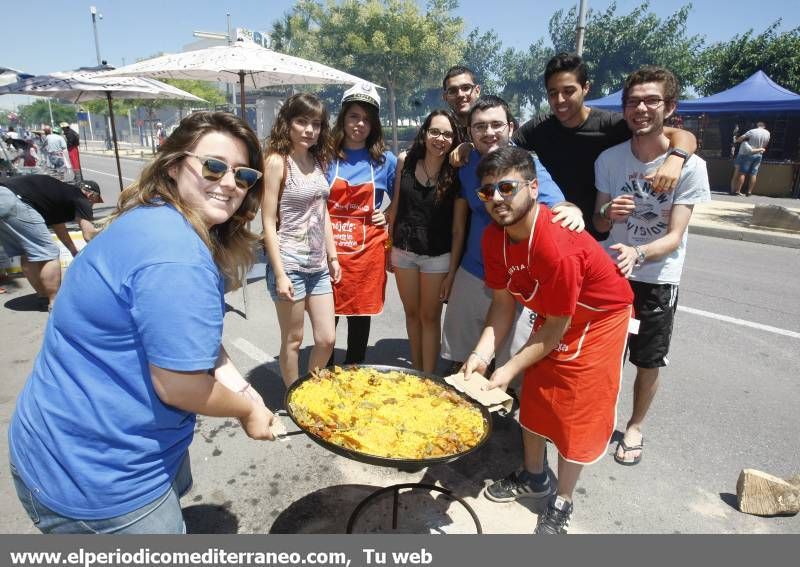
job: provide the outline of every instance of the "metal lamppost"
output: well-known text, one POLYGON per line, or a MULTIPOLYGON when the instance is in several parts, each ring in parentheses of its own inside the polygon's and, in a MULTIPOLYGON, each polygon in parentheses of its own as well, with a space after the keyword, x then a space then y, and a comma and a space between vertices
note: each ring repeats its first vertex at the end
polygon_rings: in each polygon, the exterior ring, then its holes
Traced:
POLYGON ((582 56, 584 44, 584 39, 586 23, 587 1, 585 0, 580 0, 579 5, 578 19, 576 33, 576 52, 578 56, 582 56))
POLYGON ((100 54, 98 37, 97 24, 97 18, 102 19, 103 16, 97 12, 97 8, 94 6, 90 6, 90 12, 92 21, 97 64, 99 67, 101 64, 101 58, 100 54))

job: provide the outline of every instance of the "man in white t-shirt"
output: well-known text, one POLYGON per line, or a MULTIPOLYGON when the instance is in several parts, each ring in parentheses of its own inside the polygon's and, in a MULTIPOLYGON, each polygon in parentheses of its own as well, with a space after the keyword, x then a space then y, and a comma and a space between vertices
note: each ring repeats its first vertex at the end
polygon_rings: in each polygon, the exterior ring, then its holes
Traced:
POLYGON ((633 399, 633 412, 615 454, 615 460, 622 465, 635 465, 641 460, 643 443, 641 426, 658 388, 660 368, 666 365, 687 241, 687 229, 694 205, 711 199, 705 161, 694 155, 687 158, 676 187, 672 191, 657 193, 651 186, 652 176, 668 155, 669 141, 663 132, 664 120, 675 112, 679 91, 677 81, 672 72, 660 67, 646 66, 631 74, 626 80, 623 92, 624 116, 634 138, 603 151, 595 162, 595 176, 598 193, 593 221, 598 232, 610 231, 609 237, 603 244, 622 273, 629 278, 634 294, 634 310, 640 323, 638 334, 630 336, 629 359, 637 368, 633 399))
POLYGON ((770 140, 770 133, 766 128, 764 122, 759 121, 756 128, 748 130, 742 136, 736 137, 734 141, 740 144, 739 150, 734 162, 734 171, 731 182, 731 194, 741 196, 746 176, 748 179, 747 188, 743 195, 750 196, 753 192, 757 178, 758 170, 770 140))

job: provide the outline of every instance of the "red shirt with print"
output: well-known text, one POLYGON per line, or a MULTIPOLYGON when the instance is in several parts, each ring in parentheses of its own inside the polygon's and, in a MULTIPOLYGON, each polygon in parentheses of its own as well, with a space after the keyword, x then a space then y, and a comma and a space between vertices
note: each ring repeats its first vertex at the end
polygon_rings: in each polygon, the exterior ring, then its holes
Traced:
POLYGON ((551 222, 553 215, 546 206, 538 205, 538 213, 530 240, 513 243, 506 235, 504 229, 493 223, 485 230, 482 243, 486 285, 493 289, 507 288, 519 301, 541 315, 560 316, 574 316, 578 305, 591 311, 610 311, 625 308, 632 304, 633 294, 629 284, 603 249, 588 232, 576 233, 551 222))

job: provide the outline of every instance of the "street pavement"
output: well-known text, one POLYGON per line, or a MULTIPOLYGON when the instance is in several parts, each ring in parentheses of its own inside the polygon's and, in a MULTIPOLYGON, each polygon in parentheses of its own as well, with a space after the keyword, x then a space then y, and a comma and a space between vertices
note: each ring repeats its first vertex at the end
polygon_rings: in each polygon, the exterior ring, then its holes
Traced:
MULTIPOLYGON (((800 533, 799 517, 759 518, 736 511, 735 481, 741 468, 756 468, 784 478, 800 473, 800 449, 797 442, 800 367, 796 355, 800 341, 800 248, 776 241, 774 246, 735 237, 748 227, 734 221, 763 198, 729 198, 715 194, 711 204, 697 207, 692 224, 670 362, 644 431, 646 441, 642 463, 635 467, 621 467, 612 460, 615 442, 610 443, 607 457, 585 469, 578 484, 571 533, 800 533), (709 237, 702 232, 715 222, 728 229, 729 238, 709 237)), ((359 463, 330 453, 302 434, 275 443, 250 441, 234 420, 199 417, 191 454, 195 485, 182 502, 190 533, 344 533, 349 514, 370 492, 395 483, 422 482, 444 486, 473 507, 485 533, 531 534, 541 502, 495 504, 479 494, 485 483, 508 473, 521 463, 520 427, 512 417, 494 416, 491 440, 480 450, 457 461, 417 471, 403 471, 359 463)), ((250 273, 246 305, 242 290, 228 294, 224 344, 235 362, 274 409, 282 408, 284 391, 276 360, 280 338, 274 308, 264 287, 264 266, 260 263, 250 273)), ((37 354, 48 314, 37 311, 28 282, 16 277, 0 302, 0 422, 5 432, 17 396, 37 354)), ((401 497, 400 532, 469 533, 476 529, 462 506, 445 497, 416 492, 401 497)), ((384 313, 373 320, 367 362, 409 367, 403 312, 394 283, 390 277, 384 313)), ((0 533, 36 533, 16 499, 6 466, 0 466, 0 533)), ((391 519, 389 497, 368 508, 356 524, 356 531, 387 530, 391 519)), ((631 407, 632 366, 625 366, 617 419, 624 424, 631 407)), ((337 331, 337 361, 342 359, 347 327, 343 320, 337 331)), ((104 177, 103 191, 110 197, 118 190, 114 177, 104 177)), ((91 170, 102 171, 103 158, 86 157, 91 170)), ((0 460, 7 456, 6 436, 0 435, 0 460)), ((132 161, 122 174, 134 178, 136 165, 132 161)), ((302 360, 307 359, 310 331, 307 327, 302 360)), ((785 200, 786 206, 797 208, 798 200, 785 200)), ((550 463, 558 457, 550 447, 550 463)), ((296 428, 284 417, 289 431, 296 428)))

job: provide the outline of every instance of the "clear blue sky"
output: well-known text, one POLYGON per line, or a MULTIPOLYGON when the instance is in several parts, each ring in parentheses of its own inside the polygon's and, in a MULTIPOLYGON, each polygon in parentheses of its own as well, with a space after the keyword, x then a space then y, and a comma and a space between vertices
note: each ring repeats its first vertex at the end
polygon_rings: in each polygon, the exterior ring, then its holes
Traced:
MULTIPOLYGON (((294 4, 292 0, 98 0, 94 3, 104 18, 97 23, 101 56, 116 67, 159 52, 175 52, 194 40, 192 32, 196 30, 225 32, 226 12, 230 12, 233 27, 244 27, 256 30, 269 30, 272 23, 294 4)), ((13 18, 3 26, 3 45, 0 65, 38 74, 67 70, 96 63, 95 51, 89 10, 92 0, 29 0, 13 3, 13 18)), ((726 40, 751 28, 760 32, 778 18, 783 18, 782 31, 800 26, 800 5, 797 0, 694 0, 688 23, 688 33, 705 35, 709 43, 726 40)), ((540 37, 548 38, 547 25, 551 15, 558 9, 570 9, 578 0, 461 0, 457 12, 465 21, 466 32, 475 27, 496 29, 506 46, 523 49, 540 37)), ((672 14, 689 0, 652 0, 650 9, 662 18, 672 14)), ((627 13, 640 4, 639 0, 617 0, 618 13, 627 13)), ((589 9, 606 10, 611 0, 588 0, 589 9)), ((0 97, 0 107, 7 107, 19 97, 0 97)))

